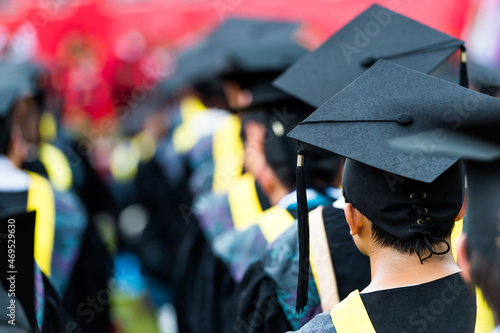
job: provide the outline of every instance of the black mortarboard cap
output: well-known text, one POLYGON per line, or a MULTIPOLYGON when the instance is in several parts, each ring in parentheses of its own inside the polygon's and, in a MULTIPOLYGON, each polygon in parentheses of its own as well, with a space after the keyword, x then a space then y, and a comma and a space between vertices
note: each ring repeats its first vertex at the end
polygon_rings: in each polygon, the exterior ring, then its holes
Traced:
POLYGON ((500 123, 498 119, 500 112, 499 106, 497 106, 496 115, 492 114, 492 118, 488 119, 489 123, 482 126, 471 128, 465 125, 459 130, 455 131, 449 128, 441 127, 426 131, 401 137, 392 138, 388 141, 391 146, 398 149, 420 153, 447 156, 462 157, 467 160, 486 161, 493 161, 500 158, 500 140, 488 141, 495 138, 500 139, 498 130, 500 127, 500 123), (472 130, 481 130, 482 132, 475 135, 469 132, 472 130))
MULTIPOLYGON (((357 78, 379 59, 384 59, 415 70, 426 73, 431 73, 454 52, 463 46, 463 42, 404 16, 396 13, 378 5, 373 5, 345 26, 329 39, 315 51, 305 56, 292 66, 281 76, 275 82, 277 87, 317 108, 357 78)), ((461 84, 466 86, 465 55, 463 59, 461 84)))
POLYGON ((490 95, 494 96, 500 94, 500 68, 493 66, 488 66, 472 60, 468 64, 470 76, 471 80, 480 92, 490 95))
POLYGON ((470 106, 474 108, 474 113, 462 113, 462 119, 456 118, 459 122, 448 123, 449 127, 441 127, 415 134, 393 139, 389 141, 393 147, 438 156, 460 156, 467 160, 467 177, 468 195, 467 214, 465 220, 464 228, 467 235, 467 243, 476 249, 485 257, 498 264, 500 256, 500 131, 500 99, 480 94, 482 98, 469 100, 470 106))
POLYGON ((0 63, 0 79, 4 82, 17 82, 24 90, 28 90, 27 93, 35 94, 37 89, 39 89, 37 79, 44 73, 41 67, 31 62, 22 62, 20 63, 0 63))
POLYGON ((0 62, 0 77, 3 79, 21 79, 23 78, 34 79, 43 72, 42 68, 33 62, 27 61, 17 63, 11 62, 0 62))
POLYGON ((0 63, 0 80, 3 82, 7 82, 10 84, 16 84, 19 90, 19 97, 28 96, 33 97, 40 107, 43 107, 45 99, 45 87, 46 81, 40 80, 45 72, 39 65, 29 61, 23 61, 25 62, 15 63, 8 62, 0 63))
POLYGON ((270 32, 261 38, 255 39, 250 38, 226 45, 231 57, 234 67, 233 71, 250 72, 258 73, 263 72, 281 72, 290 66, 307 53, 307 50, 300 46, 294 39, 294 33, 299 25, 295 24, 284 24, 282 27, 270 32))
POLYGON ((183 83, 197 84, 218 76, 221 73, 228 69, 229 61, 227 51, 219 45, 213 43, 205 42, 181 54, 178 58, 176 73, 173 79, 183 83))
MULTIPOLYGON (((457 114, 472 113, 468 101, 477 101, 481 107, 489 107, 489 97, 460 86, 384 60, 380 60, 353 82, 325 103, 289 133, 289 137, 343 156, 367 166, 384 176, 386 199, 391 192, 391 186, 418 184, 432 183, 453 165, 456 165, 460 158, 456 156, 433 156, 404 151, 391 147, 387 141, 392 138, 444 126, 457 114)), ((446 199, 459 205, 463 192, 458 189, 453 195, 446 199)), ((375 187, 368 189, 364 183, 363 193, 381 193, 383 189, 375 187)), ((392 231, 396 236, 404 238, 411 237, 412 232, 405 234, 398 231, 392 231)), ((456 189, 460 188, 460 177, 451 177, 458 180, 456 189)), ((421 195, 417 190, 408 194, 408 200, 410 194, 421 195)), ((302 191, 298 184, 297 189, 298 196, 302 191)), ((299 211, 299 226, 308 223, 301 223, 299 211)), ((302 234, 307 229, 303 225, 302 234)), ((355 207, 362 211, 364 207, 355 207)))
POLYGON ((287 68, 303 56, 307 51, 296 43, 294 39, 294 33, 298 25, 290 23, 281 23, 277 26, 275 22, 266 22, 264 28, 268 25, 274 29, 272 30, 267 27, 265 35, 260 33, 261 38, 247 38, 234 43, 224 45, 229 53, 231 66, 223 75, 225 79, 236 81, 242 88, 249 89, 252 93, 252 107, 281 100, 290 99, 289 95, 278 89, 272 85, 272 81, 287 68))
POLYGON ((13 107, 19 96, 19 89, 20 89, 18 84, 6 83, 2 83, 0 86, 0 119, 3 120, 9 117, 12 111, 13 111, 13 107))
POLYGON ((297 52, 304 52, 300 47, 287 44, 282 40, 287 36, 291 40, 292 31, 297 28, 297 23, 238 18, 230 18, 209 35, 207 39, 200 44, 180 54, 178 58, 177 68, 173 76, 162 84, 162 90, 172 92, 188 84, 197 84, 233 70, 236 63, 238 68, 265 71, 271 70, 278 67, 282 70, 298 59, 297 52), (281 50, 276 49, 277 45, 283 46, 281 50), (256 47, 262 44, 258 52, 256 47), (263 53, 268 57, 262 57, 263 53), (272 51, 281 51, 276 53, 272 51))
POLYGON ((210 42, 222 44, 254 42, 268 38, 270 35, 291 29, 295 29, 297 27, 297 23, 292 22, 245 18, 229 18, 211 33, 208 38, 210 42))
POLYGON ((423 182, 430 183, 458 160, 460 156, 431 156, 427 154, 403 151, 388 144, 388 140, 429 130, 445 128, 463 123, 464 116, 471 122, 483 121, 488 118, 492 108, 498 110, 499 100, 460 86, 384 60, 380 60, 351 84, 329 100, 288 134, 290 137, 322 148, 373 167, 407 178, 423 182))
POLYGON ((287 97, 288 99, 262 105, 261 107, 267 115, 266 128, 266 134, 264 148, 267 163, 271 166, 284 165, 288 166, 293 170, 295 164, 296 154, 296 144, 285 135, 294 128, 299 123, 312 113, 313 109, 309 106, 294 98, 287 97))

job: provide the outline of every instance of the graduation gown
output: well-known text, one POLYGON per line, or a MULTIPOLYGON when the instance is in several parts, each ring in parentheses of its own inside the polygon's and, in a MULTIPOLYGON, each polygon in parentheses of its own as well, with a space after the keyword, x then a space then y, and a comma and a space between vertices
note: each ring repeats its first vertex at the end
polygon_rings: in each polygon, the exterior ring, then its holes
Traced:
MULTIPOLYGON (((310 270, 309 277, 308 304, 300 315, 295 310, 297 285, 299 265, 299 245, 296 225, 292 226, 269 246, 263 258, 251 266, 239 286, 237 292, 236 314, 232 329, 236 332, 276 332, 299 328, 323 310, 321 296, 325 298, 335 295, 338 299, 342 299, 357 288, 364 288, 370 282, 370 271, 368 258, 360 253, 352 240, 343 210, 329 205, 322 209, 319 222, 323 226, 328 250, 324 256, 311 257, 311 267, 316 262, 326 259, 330 260, 331 273, 326 278, 333 276, 336 281, 335 290, 323 290, 320 294, 317 284, 323 284, 325 272, 310 270)), ((314 223, 314 219, 310 219, 310 228, 314 223)), ((313 245, 310 253, 314 253, 313 245)))
POLYGON ((10 214, 0 219, 0 227, 5 235, 13 235, 0 244, 5 257, 0 266, 0 272, 3 288, 7 293, 7 297, 16 301, 18 306, 13 311, 15 317, 10 319, 17 319, 17 311, 19 311, 21 328, 28 323, 31 332, 58 332, 64 329, 66 318, 59 298, 51 283, 38 266, 33 256, 35 233, 35 222, 36 216, 35 212, 20 212, 16 214, 10 214))
POLYGON ((176 155, 169 139, 165 137, 165 140, 159 143, 152 159, 142 162, 139 166, 135 181, 135 186, 137 198, 137 202, 145 208, 149 215, 148 223, 134 249, 141 261, 141 265, 147 275, 166 284, 172 284, 172 270, 166 267, 174 267, 179 253, 180 244, 187 231, 187 225, 184 217, 189 215, 190 205, 192 198, 187 182, 188 171, 180 157, 176 155))
POLYGON ((172 270, 174 277, 175 306, 177 313, 178 328, 181 333, 201 332, 205 333, 210 332, 228 332, 226 324, 231 315, 232 295, 236 285, 224 264, 212 253, 211 246, 206 240, 196 220, 195 214, 189 216, 187 225, 189 229, 179 246, 179 257, 172 270))
POLYGON ((197 196, 194 201, 194 210, 199 222, 201 228, 207 241, 211 244, 218 235, 230 230, 244 230, 256 222, 260 214, 271 207, 268 199, 255 179, 251 174, 246 173, 234 181, 229 188, 227 192, 221 193, 212 192, 210 193, 203 193, 197 196))
MULTIPOLYGON (((292 192, 283 197, 278 204, 262 212, 250 226, 242 230, 232 229, 218 235, 213 243, 213 248, 214 254, 222 260, 227 266, 233 278, 236 282, 240 282, 248 268, 265 254, 267 245, 271 243, 291 226, 293 225, 296 215, 296 193, 292 192)), ((308 206, 310 210, 322 205, 329 205, 335 200, 313 189, 307 189, 308 206)))
POLYGON ((88 217, 84 206, 80 199, 76 194, 73 188, 73 176, 69 162, 60 149, 48 143, 41 143, 39 149, 39 158, 23 165, 26 169, 36 173, 48 179, 53 189, 53 195, 55 207, 55 229, 53 250, 52 255, 51 280, 59 295, 63 295, 66 288, 72 275, 74 266, 79 256, 84 233, 88 223, 88 217))
MULTIPOLYGON (((277 237, 279 233, 271 227, 271 233, 263 225, 275 222, 278 227, 284 223, 289 225, 293 224, 293 216, 296 206, 294 202, 295 194, 289 195, 293 200, 287 205, 290 210, 274 207, 268 216, 265 211, 261 214, 271 218, 264 219, 262 224, 254 223, 253 226, 242 231, 231 228, 226 236, 232 245, 226 248, 222 257, 213 250, 214 244, 210 244, 204 235, 196 215, 191 216, 188 224, 190 229, 188 236, 184 239, 180 253, 183 253, 183 259, 177 262, 184 263, 184 267, 177 266, 175 271, 178 276, 175 289, 178 294, 176 298, 178 313, 178 319, 180 332, 230 332, 234 318, 236 287, 236 279, 244 273, 250 264, 258 259, 265 249, 267 241, 265 234, 269 237, 277 237), (248 246, 236 246, 242 242, 248 246), (232 249, 238 249, 237 253, 233 253, 232 249), (236 237, 232 232, 236 232, 236 237)), ((330 202, 334 200, 321 195, 311 195, 310 208, 322 202, 330 202)))
POLYGON ((109 304, 100 304, 102 311, 94 311, 90 315, 88 304, 81 301, 89 298, 94 298, 103 290, 107 290, 112 270, 112 260, 108 250, 98 231, 94 222, 99 214, 106 213, 114 217, 118 211, 109 190, 93 169, 85 155, 78 154, 77 142, 73 142, 71 147, 63 151, 73 152, 73 156, 67 156, 73 175, 73 188, 85 207, 89 220, 87 227, 83 232, 79 256, 73 268, 72 274, 62 299, 65 308, 69 317, 70 326, 75 325, 84 332, 109 333, 111 325, 109 304))
POLYGON ((0 155, 0 214, 6 214, 37 210, 35 234, 35 257, 42 271, 50 275, 51 271, 51 263, 53 251, 53 245, 55 229, 55 207, 53 190, 49 182, 43 177, 32 172, 29 173, 15 168, 9 160, 4 155, 0 155))
POLYGON ((332 309, 317 316, 297 332, 353 332, 385 332, 389 333, 398 332, 452 332, 465 333, 474 332, 476 309, 475 295, 460 277, 459 272, 440 279, 423 284, 360 294, 357 290, 353 292, 337 306, 332 309))
POLYGON ((183 237, 178 239, 177 251, 178 255, 174 268, 174 283, 176 295, 175 300, 180 332, 194 332, 202 330, 210 332, 225 332, 229 330, 222 326, 229 321, 235 284, 227 267, 212 251, 212 242, 215 237, 222 232, 246 225, 249 216, 254 216, 262 212, 262 208, 269 208, 269 202, 258 185, 253 178, 248 174, 236 180, 226 193, 202 193, 195 200, 194 209, 186 214, 186 223, 181 223, 188 228, 183 237), (254 202, 245 208, 246 215, 241 217, 240 202, 254 202))

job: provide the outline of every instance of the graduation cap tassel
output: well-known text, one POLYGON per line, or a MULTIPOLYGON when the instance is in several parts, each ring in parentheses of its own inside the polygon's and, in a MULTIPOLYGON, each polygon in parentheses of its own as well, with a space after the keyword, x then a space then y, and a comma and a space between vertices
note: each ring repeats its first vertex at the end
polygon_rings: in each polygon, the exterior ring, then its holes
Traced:
POLYGON ((296 177, 297 209, 298 227, 299 249, 299 270, 297 291, 296 312, 301 313, 306 305, 308 300, 309 268, 309 234, 308 211, 304 170, 304 151, 300 146, 300 142, 298 143, 296 177))
POLYGON ((469 88, 468 74, 467 71, 467 61, 466 48, 462 45, 460 48, 461 53, 460 58, 461 56, 460 71, 460 75, 459 73, 460 79, 460 86, 464 87, 469 88))

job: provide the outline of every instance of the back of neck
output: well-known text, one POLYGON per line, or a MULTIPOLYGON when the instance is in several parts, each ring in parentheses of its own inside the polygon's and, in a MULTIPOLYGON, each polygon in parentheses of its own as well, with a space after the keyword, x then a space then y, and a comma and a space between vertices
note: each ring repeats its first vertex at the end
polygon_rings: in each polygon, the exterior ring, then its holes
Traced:
POLYGON ((362 292, 369 292, 421 284, 433 281, 450 275, 461 271, 453 257, 451 249, 447 254, 441 255, 434 255, 421 263, 416 254, 402 254, 393 249, 385 247, 380 247, 370 253, 371 276, 372 278, 371 282, 362 292))

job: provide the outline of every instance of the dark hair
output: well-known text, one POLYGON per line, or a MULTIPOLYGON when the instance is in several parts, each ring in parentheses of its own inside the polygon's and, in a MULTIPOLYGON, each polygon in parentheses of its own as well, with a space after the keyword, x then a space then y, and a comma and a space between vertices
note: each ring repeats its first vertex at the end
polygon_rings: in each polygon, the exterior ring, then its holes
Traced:
POLYGON ((224 90, 224 81, 219 78, 214 78, 214 79, 207 81, 200 82, 195 85, 195 89, 196 89, 198 93, 202 103, 209 108, 223 108, 227 105, 226 98, 224 90))
MULTIPOLYGON (((326 187, 331 187, 334 181, 338 176, 343 164, 343 157, 317 147, 302 143, 301 145, 305 152, 305 161, 304 165, 305 175, 305 182, 308 188, 313 188, 322 192, 326 187)), ((281 183, 290 190, 294 189, 296 185, 296 171, 297 149, 297 143, 293 140, 285 136, 273 139, 277 141, 281 141, 280 145, 281 147, 280 151, 269 144, 265 145, 265 153, 267 162, 277 176, 281 183)))
POLYGON ((420 257, 424 255, 429 255, 429 244, 435 252, 432 254, 445 254, 436 251, 435 247, 441 243, 442 245, 443 240, 451 236, 455 223, 451 223, 449 227, 441 234, 434 237, 423 234, 418 234, 408 240, 400 238, 389 233, 372 222, 372 239, 376 242, 374 243, 384 247, 389 247, 394 249, 403 254, 418 254, 420 257))
POLYGON ((473 282, 480 288, 487 303, 491 307, 496 318, 500 318, 500 262, 498 261, 494 262, 484 256, 472 246, 470 246, 466 241, 466 248, 467 254, 470 264, 470 272, 473 282))
POLYGON ((247 138, 246 139, 245 125, 250 122, 255 122, 261 124, 265 126, 266 122, 267 122, 268 116, 265 111, 261 109, 257 109, 257 110, 252 109, 250 110, 240 112, 241 124, 240 136, 243 142, 246 142, 247 138))
POLYGON ((0 154, 6 154, 8 150, 10 144, 11 138, 11 121, 12 117, 8 117, 8 118, 3 120, 1 125, 0 128, 0 154))

